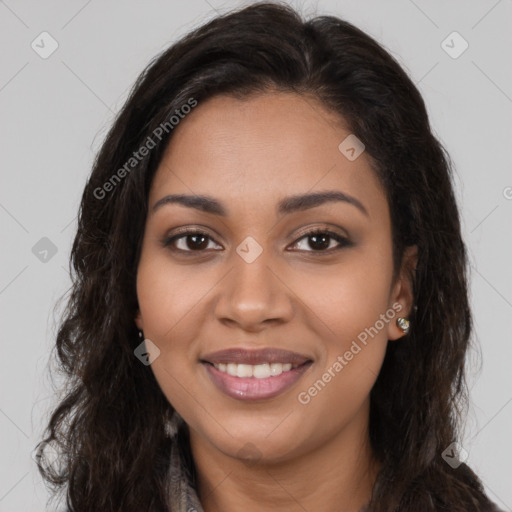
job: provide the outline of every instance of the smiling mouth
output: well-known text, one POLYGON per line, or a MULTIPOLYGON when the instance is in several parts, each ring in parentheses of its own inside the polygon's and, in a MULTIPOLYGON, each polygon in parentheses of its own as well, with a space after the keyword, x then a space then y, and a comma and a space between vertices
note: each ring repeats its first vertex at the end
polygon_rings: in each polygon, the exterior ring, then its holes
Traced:
POLYGON ((213 363, 206 361, 204 363, 211 365, 221 372, 234 377, 264 379, 271 377, 275 377, 312 362, 310 359, 301 364, 293 363, 264 363, 255 365, 232 363, 213 363))
POLYGON ((254 365, 231 363, 214 363, 206 361, 201 362, 214 386, 224 394, 237 400, 246 401, 259 401, 273 398, 279 396, 297 383, 310 368, 313 364, 313 360, 307 360, 301 364, 297 363, 262 363, 254 365))

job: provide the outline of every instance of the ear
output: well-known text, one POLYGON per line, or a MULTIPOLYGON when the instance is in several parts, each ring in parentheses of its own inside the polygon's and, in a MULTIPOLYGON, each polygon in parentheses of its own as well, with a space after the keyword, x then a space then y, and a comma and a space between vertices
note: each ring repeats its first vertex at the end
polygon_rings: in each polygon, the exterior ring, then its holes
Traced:
POLYGON ((141 309, 137 309, 135 317, 135 322, 139 330, 143 330, 143 325, 142 316, 140 310, 141 309))
POLYGON ((414 299, 413 287, 414 279, 414 272, 417 266, 418 256, 417 246, 408 246, 404 252, 400 274, 394 283, 390 298, 389 307, 398 313, 388 325, 388 340, 397 340, 406 334, 398 327, 396 321, 398 317, 409 318, 412 310, 414 299))

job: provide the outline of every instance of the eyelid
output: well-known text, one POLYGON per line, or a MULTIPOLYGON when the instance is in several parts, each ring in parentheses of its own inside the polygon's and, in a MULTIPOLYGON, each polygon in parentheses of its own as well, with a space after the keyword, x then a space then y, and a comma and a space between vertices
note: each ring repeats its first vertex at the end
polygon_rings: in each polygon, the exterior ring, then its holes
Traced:
MULTIPOLYGON (((338 238, 343 240, 344 242, 348 243, 349 241, 347 236, 339 233, 328 228, 316 227, 318 228, 309 228, 295 236, 294 243, 298 242, 304 238, 318 234, 326 234, 334 239, 338 238)), ((218 244, 214 237, 210 236, 208 232, 193 228, 186 228, 166 238, 166 240, 174 240, 182 238, 188 235, 205 235, 212 241, 218 244)), ((309 251, 312 252, 323 252, 321 251, 309 251)), ((192 250, 187 252, 193 252, 192 250)))
POLYGON ((320 227, 310 228, 298 235, 292 246, 296 245, 305 238, 319 234, 325 234, 329 238, 337 242, 338 246, 337 247, 324 250, 318 250, 298 251, 301 252, 323 255, 330 255, 344 248, 352 246, 353 244, 348 237, 330 228, 320 227))
MULTIPOLYGON (((292 244, 294 246, 303 239, 316 234, 325 234, 330 238, 334 240, 338 243, 338 247, 325 250, 320 250, 298 251, 320 255, 323 254, 331 254, 343 248, 353 245, 348 236, 340 233, 327 226, 318 226, 305 228, 295 235, 292 244)), ((191 227, 179 228, 170 235, 166 235, 162 241, 162 246, 166 248, 176 241, 189 235, 205 235, 211 241, 218 245, 220 245, 214 237, 209 234, 208 229, 201 226, 202 227, 191 227)), ((198 255, 208 251, 204 250, 195 251, 170 248, 175 252, 183 254, 187 253, 191 255, 195 253, 198 255)), ((218 249, 213 250, 218 251, 218 249)))
MULTIPOLYGON (((179 228, 174 232, 170 235, 165 235, 162 241, 162 247, 167 248, 173 244, 173 243, 182 238, 186 238, 186 236, 200 235, 204 235, 211 241, 218 245, 220 245, 213 236, 209 234, 208 230, 203 227, 187 227, 183 228, 179 228)), ((171 250, 178 253, 189 253, 191 254, 196 253, 198 254, 206 252, 205 250, 199 251, 184 250, 178 249, 171 247, 171 250)))
POLYGON ((324 224, 320 224, 312 227, 310 226, 300 229, 298 233, 293 236, 298 238, 295 239, 297 240, 307 235, 318 233, 328 233, 348 240, 349 238, 348 234, 339 232, 342 229, 337 227, 333 228, 328 225, 324 224))

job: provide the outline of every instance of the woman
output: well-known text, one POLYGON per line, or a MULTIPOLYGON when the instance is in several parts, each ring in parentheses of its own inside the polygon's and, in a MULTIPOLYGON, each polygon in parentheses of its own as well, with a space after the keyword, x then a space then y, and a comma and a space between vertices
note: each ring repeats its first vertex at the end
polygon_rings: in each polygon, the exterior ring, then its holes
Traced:
POLYGON ((464 363, 472 328, 467 292, 466 256, 447 156, 431 131, 424 103, 415 86, 392 57, 370 37, 345 21, 329 16, 304 21, 290 8, 265 2, 217 18, 183 38, 154 60, 139 78, 96 159, 82 199, 78 229, 72 252, 74 288, 57 339, 58 358, 70 382, 67 394, 53 414, 40 453, 42 474, 57 490, 65 491, 70 511, 164 511, 305 510, 318 512, 495 511, 479 480, 465 463, 458 430, 465 399, 464 363), (43 458, 48 446, 60 453, 58 468, 43 458))

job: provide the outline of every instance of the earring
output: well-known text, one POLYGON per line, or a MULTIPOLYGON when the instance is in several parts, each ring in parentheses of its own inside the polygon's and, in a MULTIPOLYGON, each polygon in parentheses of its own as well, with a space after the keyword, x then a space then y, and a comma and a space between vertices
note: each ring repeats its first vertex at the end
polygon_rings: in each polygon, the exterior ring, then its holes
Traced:
POLYGON ((143 334, 142 330, 139 330, 138 333, 139 339, 142 341, 144 337, 143 334))
POLYGON ((397 324, 402 331, 403 331, 406 335, 409 330, 410 326, 410 323, 408 319, 402 317, 398 317, 397 320, 397 324))

